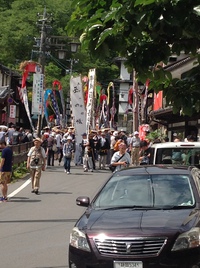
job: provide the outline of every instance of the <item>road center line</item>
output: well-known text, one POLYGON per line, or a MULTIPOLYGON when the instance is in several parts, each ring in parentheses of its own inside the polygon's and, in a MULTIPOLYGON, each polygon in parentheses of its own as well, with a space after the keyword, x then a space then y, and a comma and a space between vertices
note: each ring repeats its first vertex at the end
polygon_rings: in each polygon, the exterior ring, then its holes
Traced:
POLYGON ((8 195, 8 199, 9 198, 14 196, 27 186, 27 185, 31 183, 31 178, 27 179, 29 180, 25 180, 27 181, 17 189, 8 195))

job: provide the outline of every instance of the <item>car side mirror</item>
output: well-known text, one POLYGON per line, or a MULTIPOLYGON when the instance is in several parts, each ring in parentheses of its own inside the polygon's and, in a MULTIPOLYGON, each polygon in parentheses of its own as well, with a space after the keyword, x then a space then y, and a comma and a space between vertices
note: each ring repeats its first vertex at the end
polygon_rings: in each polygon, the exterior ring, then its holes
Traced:
POLYGON ((76 205, 86 207, 88 207, 90 203, 90 198, 85 196, 81 196, 77 198, 76 201, 76 205))

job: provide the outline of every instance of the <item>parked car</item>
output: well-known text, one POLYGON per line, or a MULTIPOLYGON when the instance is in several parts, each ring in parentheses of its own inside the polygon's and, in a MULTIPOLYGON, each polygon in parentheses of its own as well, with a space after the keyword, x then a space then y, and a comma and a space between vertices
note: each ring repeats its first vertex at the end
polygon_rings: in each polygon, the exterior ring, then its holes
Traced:
POLYGON ((153 144, 151 147, 150 160, 150 164, 167 164, 186 165, 194 165, 198 167, 199 169, 200 165, 200 142, 167 142, 165 143, 161 143, 153 144))
POLYGON ((87 196, 78 197, 76 201, 77 205, 87 207, 87 209, 77 222, 71 232, 69 246, 69 268, 123 268, 127 267, 146 268, 196 268, 200 266, 200 170, 195 167, 159 165, 161 166, 140 166, 122 170, 111 175, 104 185, 98 192, 91 202, 87 196))

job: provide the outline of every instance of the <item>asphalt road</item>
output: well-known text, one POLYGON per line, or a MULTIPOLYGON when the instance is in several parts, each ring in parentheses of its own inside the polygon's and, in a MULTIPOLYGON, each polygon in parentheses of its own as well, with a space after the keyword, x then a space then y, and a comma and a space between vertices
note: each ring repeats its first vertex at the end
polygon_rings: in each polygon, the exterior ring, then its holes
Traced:
POLYGON ((30 179, 25 179, 9 185, 8 195, 10 199, 7 203, 0 203, 0 268, 63 268, 68 267, 68 244, 70 231, 76 221, 85 209, 77 206, 75 201, 78 196, 85 195, 92 198, 98 189, 111 174, 109 170, 97 170, 93 172, 83 172, 82 167, 75 167, 72 163, 71 175, 66 175, 62 166, 57 166, 57 161, 55 161, 55 166, 47 168, 42 174, 40 191, 40 195, 31 194, 31 188, 30 179))

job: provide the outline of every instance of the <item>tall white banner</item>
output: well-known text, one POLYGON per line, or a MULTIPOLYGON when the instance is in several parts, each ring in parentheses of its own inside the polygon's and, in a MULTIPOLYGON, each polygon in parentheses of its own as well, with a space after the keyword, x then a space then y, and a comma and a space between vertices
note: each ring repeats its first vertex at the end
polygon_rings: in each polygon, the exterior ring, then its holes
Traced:
POLYGON ((91 69, 90 68, 88 77, 89 79, 88 92, 88 96, 86 110, 86 130, 87 134, 89 134, 91 127, 95 127, 93 126, 94 120, 94 98, 95 80, 96 71, 95 69, 91 69))
POLYGON ((42 114, 43 93, 44 75, 40 73, 34 73, 33 76, 33 83, 32 100, 32 114, 42 114))
POLYGON ((77 165, 81 164, 81 147, 80 145, 82 141, 82 134, 87 131, 86 130, 86 114, 84 102, 83 91, 81 79, 80 75, 79 77, 71 77, 70 82, 70 91, 71 103, 72 113, 74 121, 74 124, 76 136, 76 148, 75 152, 74 161, 77 165))
POLYGON ((70 82, 70 90, 71 104, 72 112, 74 120, 74 125, 76 133, 76 140, 78 144, 80 144, 82 140, 82 135, 85 131, 86 133, 86 113, 84 103, 83 92, 81 78, 80 76, 78 77, 71 77, 70 82))

